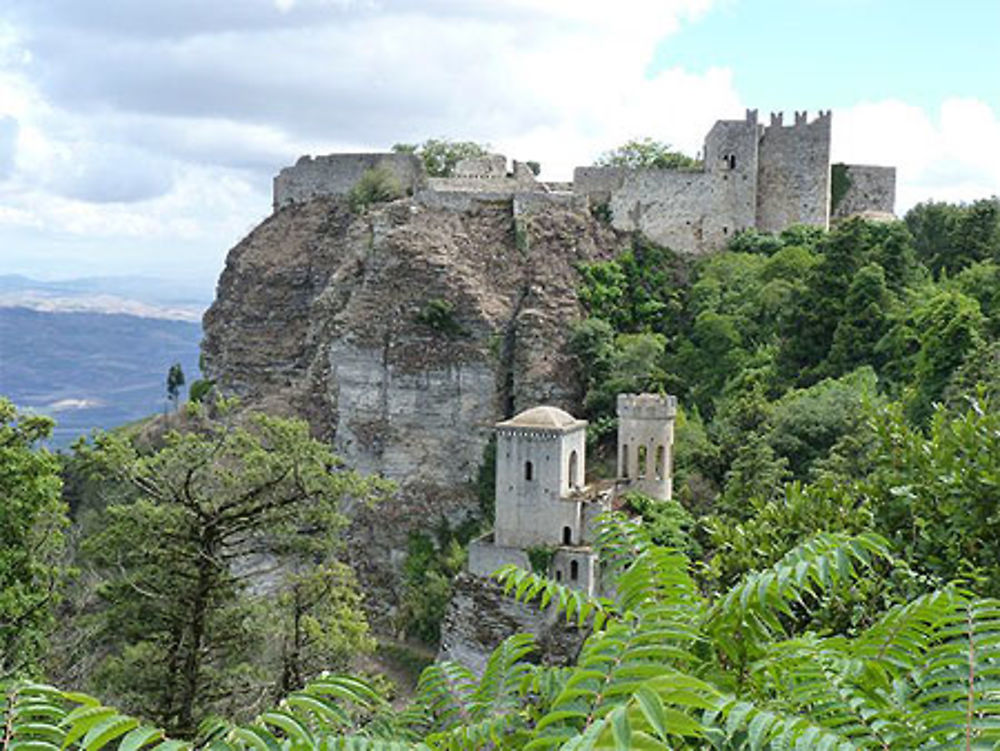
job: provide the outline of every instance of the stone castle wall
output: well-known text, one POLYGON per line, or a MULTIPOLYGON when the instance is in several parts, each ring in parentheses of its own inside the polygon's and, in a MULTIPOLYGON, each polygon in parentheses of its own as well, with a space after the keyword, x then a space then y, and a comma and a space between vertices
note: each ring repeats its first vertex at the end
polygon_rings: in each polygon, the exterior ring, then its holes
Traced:
MULTIPOLYGON (((758 123, 756 110, 748 110, 745 119, 718 121, 706 136, 703 168, 694 170, 576 167, 572 184, 539 183, 526 163, 514 161, 509 172, 505 156, 492 154, 460 161, 450 178, 428 178, 420 159, 412 154, 343 154, 301 158, 295 166, 283 169, 274 181, 274 210, 322 195, 346 195, 366 170, 383 166, 425 207, 467 211, 484 202, 511 202, 513 216, 559 206, 608 205, 614 229, 640 232, 652 240, 681 252, 699 254, 722 249, 735 234, 750 227, 765 232, 778 232, 795 223, 829 227, 831 182, 830 159, 831 113, 822 112, 810 122, 806 112, 796 112, 793 123, 785 125, 781 113, 773 114, 767 127, 758 123)), ((867 211, 892 214, 895 195, 895 171, 890 167, 849 166, 850 187, 838 204, 834 218, 867 211)))
POLYGON ((847 190, 833 209, 830 219, 837 220, 865 212, 876 212, 892 214, 894 209, 895 187, 895 169, 890 167, 863 165, 843 165, 848 184, 847 190))
POLYGON ((293 167, 284 168, 274 179, 273 194, 273 203, 275 211, 292 203, 302 203, 318 196, 347 195, 366 171, 378 168, 385 169, 395 177, 403 190, 413 193, 427 182, 421 159, 411 154, 383 153, 359 153, 355 154, 334 154, 314 157, 302 156, 293 167))
POLYGON ((805 112, 795 113, 794 125, 783 126, 781 114, 772 115, 770 126, 764 129, 759 146, 759 169, 757 195, 756 228, 764 232, 779 232, 792 224, 806 224, 827 228, 829 223, 830 185, 830 139, 831 117, 830 112, 822 113, 810 123, 805 112))

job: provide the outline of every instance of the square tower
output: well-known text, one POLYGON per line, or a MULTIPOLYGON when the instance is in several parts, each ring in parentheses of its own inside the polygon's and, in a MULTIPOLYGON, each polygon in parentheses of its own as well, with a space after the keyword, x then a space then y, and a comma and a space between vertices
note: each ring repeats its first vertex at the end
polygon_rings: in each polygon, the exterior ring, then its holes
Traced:
POLYGON ((658 500, 672 499, 672 466, 674 422, 677 402, 674 396, 644 393, 640 394, 619 394, 617 398, 618 433, 618 485, 625 490, 636 490, 658 500))
POLYGON ((510 419, 497 424, 495 545, 523 548, 538 546, 580 545, 584 533, 583 502, 577 496, 585 481, 585 421, 576 419, 561 409, 549 406, 539 406, 527 410, 510 419))

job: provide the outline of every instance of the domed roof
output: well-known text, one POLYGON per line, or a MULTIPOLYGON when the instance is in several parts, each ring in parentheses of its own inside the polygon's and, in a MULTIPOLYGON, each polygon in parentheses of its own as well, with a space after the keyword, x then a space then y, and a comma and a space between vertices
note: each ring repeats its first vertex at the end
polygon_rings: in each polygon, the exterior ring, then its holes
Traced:
POLYGON ((518 428, 556 430, 564 431, 585 426, 587 421, 577 419, 562 409, 553 406, 543 405, 526 409, 510 419, 497 424, 497 428, 518 428))

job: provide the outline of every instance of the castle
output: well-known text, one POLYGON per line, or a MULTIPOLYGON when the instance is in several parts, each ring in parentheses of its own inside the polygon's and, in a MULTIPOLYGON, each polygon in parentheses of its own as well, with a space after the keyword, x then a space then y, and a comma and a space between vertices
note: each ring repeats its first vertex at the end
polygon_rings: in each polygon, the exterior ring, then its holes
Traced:
POLYGON ((618 167, 577 167, 570 183, 540 182, 526 163, 514 161, 509 171, 506 157, 497 154, 462 160, 449 178, 428 177, 421 160, 413 154, 393 153, 341 154, 300 158, 295 165, 281 170, 274 180, 274 210, 319 196, 346 195, 367 170, 385 168, 420 205, 466 211, 478 201, 509 201, 516 218, 552 205, 566 205, 584 209, 606 206, 614 228, 625 231, 638 231, 650 239, 678 251, 695 254, 721 249, 734 234, 749 228, 776 233, 795 223, 828 228, 831 221, 858 213, 893 214, 895 198, 895 168, 830 163, 831 113, 826 110, 810 122, 806 112, 795 112, 793 123, 785 124, 781 113, 772 114, 768 125, 758 123, 757 110, 748 110, 743 120, 718 120, 706 136, 701 169, 638 169, 618 167))
POLYGON ((530 550, 537 549, 551 554, 547 575, 591 595, 601 590, 596 555, 592 549, 594 517, 610 509, 616 496, 628 490, 637 490, 661 501, 672 497, 673 426, 676 413, 676 397, 650 394, 619 394, 617 401, 618 431, 617 479, 605 487, 585 485, 585 436, 587 423, 552 405, 531 408, 496 425, 495 523, 493 532, 470 542, 468 565, 470 573, 486 577, 505 563, 531 570, 530 550))

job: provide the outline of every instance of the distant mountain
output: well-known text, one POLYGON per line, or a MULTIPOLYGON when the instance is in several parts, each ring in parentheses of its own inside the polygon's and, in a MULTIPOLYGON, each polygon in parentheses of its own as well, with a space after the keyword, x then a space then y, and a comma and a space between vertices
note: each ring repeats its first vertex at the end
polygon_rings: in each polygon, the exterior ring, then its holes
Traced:
POLYGON ((202 313, 211 302, 213 294, 211 289, 187 283, 137 276, 105 277, 92 277, 53 281, 41 281, 18 275, 0 275, 0 308, 19 307, 52 312, 70 312, 119 313, 138 316, 174 320, 199 321, 202 313))
MULTIPOLYGON (((132 315, 83 312, 52 312, 0 305, 0 395, 9 397, 16 405, 53 416, 58 421, 53 445, 66 446, 79 435, 96 428, 108 428, 164 410, 166 402, 166 375, 171 363, 180 362, 189 383, 197 377, 201 322, 132 315)), ((0 277, 0 285, 12 285, 11 277, 0 277)))

